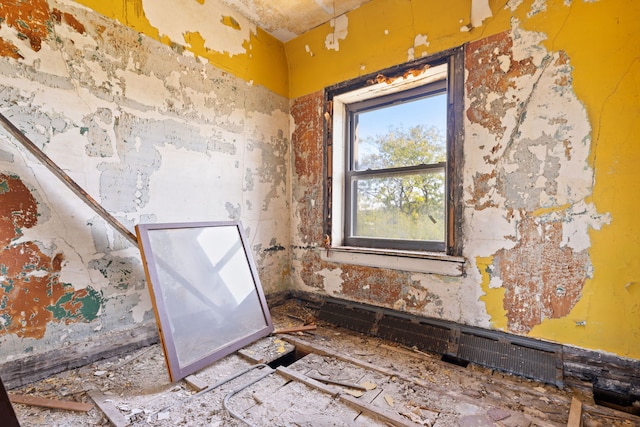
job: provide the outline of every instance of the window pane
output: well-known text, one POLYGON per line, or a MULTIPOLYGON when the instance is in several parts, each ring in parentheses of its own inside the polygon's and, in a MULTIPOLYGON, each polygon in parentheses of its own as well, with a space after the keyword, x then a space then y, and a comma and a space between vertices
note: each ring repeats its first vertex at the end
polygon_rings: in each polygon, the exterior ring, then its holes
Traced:
POLYGON ((428 97, 370 110, 366 110, 355 113, 356 137, 353 143, 353 152, 354 170, 381 169, 445 162, 446 158, 446 125, 447 103, 446 91, 428 97))
POLYGON ((426 172, 388 177, 360 177, 353 181, 354 202, 352 224, 352 237, 362 237, 417 240, 444 241, 445 231, 445 180, 444 169, 432 169, 426 172))

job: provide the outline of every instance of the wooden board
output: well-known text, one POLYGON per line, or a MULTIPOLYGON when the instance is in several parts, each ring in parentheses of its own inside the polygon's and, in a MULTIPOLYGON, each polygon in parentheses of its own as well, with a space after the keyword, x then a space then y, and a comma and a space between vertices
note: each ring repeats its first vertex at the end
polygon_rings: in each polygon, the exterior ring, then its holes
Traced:
POLYGON ((340 400, 352 407, 387 423, 393 426, 404 427, 419 427, 419 425, 404 418, 395 413, 389 411, 385 411, 365 401, 361 401, 352 396, 341 394, 341 390, 331 386, 326 385, 297 372, 284 367, 278 367, 276 371, 281 375, 287 378, 301 382, 313 388, 321 390, 331 395, 338 396, 340 400))
POLYGON ((276 336, 270 336, 261 339, 249 345, 238 351, 239 355, 255 364, 263 363, 264 364, 268 364, 276 360, 284 357, 294 352, 295 346, 276 336))
POLYGON ((112 424, 116 427, 123 427, 129 424, 129 421, 121 413, 115 406, 112 402, 108 400, 106 396, 101 392, 97 390, 92 390, 87 393, 92 399, 95 403, 102 411, 107 417, 112 424))
POLYGON ((571 403, 568 422, 566 427, 582 427, 582 402, 574 396, 571 403))
POLYGON ((83 341, 77 345, 67 346, 55 349, 45 353, 25 357, 0 364, 0 375, 7 389, 12 389, 50 376, 59 372, 87 365, 96 361, 123 354, 158 342, 157 328, 154 322, 123 331, 115 331, 111 333, 102 335, 100 339, 83 341))
POLYGON ((95 407, 91 404, 79 402, 54 399, 45 398, 33 396, 14 394, 16 393, 8 393, 10 401, 13 403, 17 403, 36 406, 58 409, 87 412, 95 407))

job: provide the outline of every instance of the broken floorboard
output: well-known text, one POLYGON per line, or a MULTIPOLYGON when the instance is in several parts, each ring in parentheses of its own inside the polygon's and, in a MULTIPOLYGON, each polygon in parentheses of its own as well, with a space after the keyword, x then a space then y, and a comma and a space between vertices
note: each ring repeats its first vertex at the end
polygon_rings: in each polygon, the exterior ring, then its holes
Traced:
MULTIPOLYGON (((385 410, 414 423, 433 422, 432 427, 467 426, 566 426, 573 392, 470 365, 466 368, 445 363, 437 356, 400 347, 391 342, 320 324, 313 334, 270 337, 244 349, 254 353, 242 355, 237 352, 196 373, 193 379, 202 387, 208 387, 238 372, 283 354, 294 357, 286 368, 303 378, 308 375, 350 383, 374 383, 376 388, 352 399, 371 405, 376 411, 385 410), (290 347, 295 340, 298 351, 288 352, 290 347)), ((37 396, 91 402, 87 392, 93 390, 100 392, 131 426, 240 426, 244 424, 230 416, 223 406, 225 396, 261 375, 260 368, 201 395, 185 381, 169 383, 161 347, 155 344, 147 350, 115 357, 62 373, 12 391, 37 396)), ((381 426, 386 423, 350 406, 341 396, 347 396, 348 387, 330 386, 340 391, 338 396, 307 385, 299 380, 290 381, 278 373, 274 373, 228 399, 228 407, 259 426, 348 426, 352 425, 381 426)), ((107 426, 112 424, 98 407, 86 413, 81 413, 16 405, 16 411, 23 427, 84 425, 107 426)), ((594 405, 591 396, 579 396, 583 402, 583 423, 585 427, 631 427, 640 425, 638 417, 594 405)), ((307 313, 296 312, 296 306, 287 305, 270 310, 276 327, 292 327, 289 314, 305 319, 307 313)))

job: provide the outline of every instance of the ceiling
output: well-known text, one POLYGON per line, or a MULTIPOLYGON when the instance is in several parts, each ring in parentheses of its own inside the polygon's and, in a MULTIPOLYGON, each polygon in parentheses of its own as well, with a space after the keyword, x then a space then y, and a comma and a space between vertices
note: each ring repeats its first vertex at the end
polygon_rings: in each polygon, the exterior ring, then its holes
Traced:
POLYGON ((372 0, 221 0, 221 2, 242 14, 261 28, 280 40, 285 42, 300 35, 309 30, 327 22, 334 18, 371 1, 372 0))

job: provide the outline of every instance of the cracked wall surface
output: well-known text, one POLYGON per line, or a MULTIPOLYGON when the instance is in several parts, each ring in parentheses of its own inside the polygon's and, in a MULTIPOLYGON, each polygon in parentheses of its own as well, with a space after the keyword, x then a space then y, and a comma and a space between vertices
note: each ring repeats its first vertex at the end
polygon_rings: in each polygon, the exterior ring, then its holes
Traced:
MULTIPOLYGON (((0 110, 93 196, 129 227, 138 222, 222 219, 242 219, 266 290, 299 289, 640 359, 640 259, 636 255, 640 239, 640 199, 634 197, 640 177, 640 152, 633 136, 640 133, 639 89, 640 45, 627 43, 639 39, 640 2, 633 0, 524 0, 498 1, 374 0, 283 45, 246 19, 212 0, 194 1, 179 14, 147 1, 41 0, 30 2, 2 2, 0 14, 0 110), (323 90, 327 86, 466 44, 463 185, 463 253, 466 275, 459 277, 339 263, 324 253, 323 90), (215 25, 204 25, 199 12, 214 14, 215 25)), ((11 185, 11 200, 24 200, 23 206, 3 214, 6 255, 22 247, 37 261, 23 269, 12 267, 12 280, 26 286, 27 278, 55 290, 55 300, 39 301, 37 315, 28 312, 29 298, 17 297, 9 282, 3 283, 3 327, 16 318, 12 331, 0 336, 0 356, 9 359, 153 320, 137 250, 67 191, 7 135, 0 132, 0 171, 11 185), (8 226, 28 218, 18 233, 8 226), (25 323, 35 318, 44 329, 25 323)))
POLYGON ((92 0, 66 0, 71 3, 82 4, 103 15, 118 21, 140 33, 159 41, 179 51, 185 51, 220 69, 230 73, 249 84, 262 86, 282 96, 287 96, 288 80, 287 61, 282 43, 244 16, 218 0, 188 0, 181 3, 180 7, 175 7, 175 3, 167 0, 134 0, 114 1, 92 0))
POLYGON ((626 39, 640 36, 629 16, 640 12, 639 4, 626 0, 610 2, 561 1, 460 2, 445 11, 432 1, 397 4, 379 0, 350 12, 339 51, 318 49, 318 44, 328 28, 319 28, 285 44, 292 66, 291 83, 293 127, 292 146, 298 160, 293 166, 293 282, 298 289, 454 321, 609 352, 640 359, 640 296, 637 291, 640 264, 634 255, 640 238, 640 230, 634 218, 639 202, 632 196, 633 182, 640 182, 636 164, 640 154, 632 141, 639 124, 637 73, 640 47, 621 50, 626 39), (463 255, 466 261, 464 277, 456 277, 352 265, 345 261, 332 261, 331 251, 325 254, 321 217, 315 206, 324 204, 322 162, 322 88, 465 43, 465 76, 463 202, 463 255), (586 40, 583 33, 588 26, 601 30, 586 40), (373 16, 390 16, 376 23, 373 16), (469 3, 482 4, 479 12, 469 3), (411 53, 404 60, 400 52, 411 53), (410 19, 413 26, 403 26, 410 19))
MULTIPOLYGON (((253 85, 175 46, 168 46, 72 2, 39 0, 34 2, 4 2, 0 8, 0 62, 0 112, 19 128, 82 188, 131 231, 136 223, 241 220, 266 293, 289 287, 289 120, 287 99, 261 86, 253 85)), ((0 279, 0 362, 96 338, 111 332, 154 321, 139 251, 73 194, 3 129, 0 133, 0 279)))

